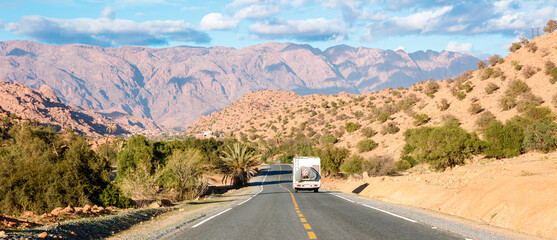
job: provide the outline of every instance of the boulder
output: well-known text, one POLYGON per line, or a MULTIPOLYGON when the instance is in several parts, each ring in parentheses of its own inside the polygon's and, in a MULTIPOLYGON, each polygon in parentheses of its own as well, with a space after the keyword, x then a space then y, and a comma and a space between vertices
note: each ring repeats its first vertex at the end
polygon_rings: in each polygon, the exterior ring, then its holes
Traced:
POLYGON ((48 233, 47 232, 43 232, 37 235, 37 237, 41 239, 45 239, 48 235, 48 233))
POLYGON ((26 211, 22 213, 21 217, 31 217, 35 216, 34 212, 30 211, 26 211))
POLYGON ((66 213, 71 213, 75 211, 75 209, 69 205, 65 208, 64 208, 63 212, 66 213))
POLYGON ((92 209, 93 208, 89 205, 85 205, 82 210, 83 213, 86 213, 91 211, 92 209))
POLYGON ((61 214, 64 209, 60 207, 53 209, 51 212, 52 215, 56 216, 61 214))
POLYGON ((0 231, 0 237, 6 237, 7 235, 5 231, 0 231))
POLYGON ((160 208, 161 206, 161 204, 156 201, 152 203, 149 205, 149 208, 160 208))

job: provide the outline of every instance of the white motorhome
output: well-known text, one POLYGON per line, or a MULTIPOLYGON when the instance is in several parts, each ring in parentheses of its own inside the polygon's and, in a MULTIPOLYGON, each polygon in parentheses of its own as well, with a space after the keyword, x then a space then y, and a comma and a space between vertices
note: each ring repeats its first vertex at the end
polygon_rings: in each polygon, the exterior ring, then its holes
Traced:
POLYGON ((295 157, 293 160, 292 176, 293 182, 293 188, 296 193, 299 190, 312 190, 317 193, 321 185, 321 159, 318 157, 295 157))

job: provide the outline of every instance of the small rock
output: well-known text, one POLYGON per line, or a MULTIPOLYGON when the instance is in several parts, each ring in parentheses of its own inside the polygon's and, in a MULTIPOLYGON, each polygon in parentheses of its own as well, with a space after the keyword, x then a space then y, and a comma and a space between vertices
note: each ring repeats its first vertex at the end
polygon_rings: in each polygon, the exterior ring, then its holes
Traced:
POLYGON ((23 212, 21 216, 24 217, 30 217, 35 216, 34 212, 30 211, 27 211, 23 212))
POLYGON ((82 210, 82 212, 86 213, 87 212, 91 211, 91 209, 92 209, 90 205, 85 205, 82 210))
POLYGON ((154 202, 150 204, 149 207, 152 208, 160 208, 161 206, 162 205, 157 202, 154 202))
POLYGON ((63 211, 67 213, 71 213, 75 211, 74 207, 73 209, 69 204, 63 211))
POLYGON ((48 233, 47 232, 43 232, 39 234, 38 233, 37 237, 43 239, 47 237, 48 235, 48 233))
POLYGON ((6 237, 7 235, 5 231, 0 231, 0 237, 6 237))

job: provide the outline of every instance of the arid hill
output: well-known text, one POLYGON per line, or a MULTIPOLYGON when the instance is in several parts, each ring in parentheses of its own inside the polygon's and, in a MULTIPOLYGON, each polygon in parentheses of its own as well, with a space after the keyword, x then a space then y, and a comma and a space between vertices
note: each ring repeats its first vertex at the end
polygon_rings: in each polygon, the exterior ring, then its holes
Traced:
POLYGON ((268 89, 293 91, 303 95, 313 93, 337 93, 341 91, 356 93, 390 87, 409 86, 418 81, 432 78, 441 79, 452 77, 475 67, 477 59, 469 55, 451 52, 420 51, 413 53, 398 51, 338 46, 321 51, 308 45, 269 43, 238 49, 219 47, 204 48, 182 46, 178 47, 154 49, 142 47, 105 48, 85 45, 46 45, 28 41, 0 41, 0 79, 12 82, 20 82, 36 90, 46 84, 54 90, 63 102, 85 109, 93 109, 121 123, 129 123, 140 128, 155 130, 160 126, 168 129, 183 130, 201 116, 224 108, 246 94, 257 90, 268 89), (155 125, 147 120, 154 120, 155 125))
MULTIPOLYGON (((51 88, 46 85, 42 86, 38 92, 20 83, 12 83, 0 81, 0 116, 9 116, 13 114, 22 119, 30 121, 37 124, 51 125, 58 130, 63 129, 71 129, 78 133, 93 136, 97 136, 106 134, 110 121, 101 115, 90 111, 85 112, 71 107, 61 102, 51 88)), ((114 134, 124 134, 129 132, 121 126, 117 125, 114 134)))
POLYGON ((557 106, 557 86, 551 83, 552 76, 546 73, 551 62, 557 64, 557 32, 533 39, 530 43, 500 60, 492 59, 493 63, 480 70, 466 72, 454 78, 436 82, 434 81, 420 82, 408 88, 388 89, 376 92, 366 92, 360 95, 345 93, 334 95, 312 95, 300 96, 290 92, 276 91, 262 91, 249 94, 222 110, 200 118, 186 133, 193 133, 210 130, 217 133, 246 137, 253 141, 279 141, 283 139, 294 138, 301 133, 316 140, 326 134, 332 134, 339 138, 336 146, 349 148, 353 153, 357 152, 356 145, 360 140, 370 138, 380 145, 372 151, 361 153, 365 158, 374 155, 389 155, 397 159, 404 144, 403 133, 408 129, 423 126, 438 126, 451 116, 456 118, 464 129, 470 132, 475 131, 482 135, 477 120, 491 113, 498 120, 503 122, 519 114, 517 108, 530 104, 549 107, 554 113, 557 106), (347 123, 361 124, 361 128, 349 133, 344 129, 347 123), (511 94, 510 91, 518 86, 524 88, 520 94, 511 94), (372 135, 373 130, 378 134, 372 135))

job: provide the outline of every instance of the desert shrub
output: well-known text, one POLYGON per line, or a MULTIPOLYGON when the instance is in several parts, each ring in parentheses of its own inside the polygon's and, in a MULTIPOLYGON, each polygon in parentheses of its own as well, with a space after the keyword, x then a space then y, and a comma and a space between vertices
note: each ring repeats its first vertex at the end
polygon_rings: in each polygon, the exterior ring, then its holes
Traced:
POLYGON ((395 168, 398 170, 406 170, 412 167, 411 162, 410 164, 407 160, 401 159, 399 159, 399 160, 395 162, 395 168))
POLYGON ((556 67, 554 63, 552 61, 548 60, 544 63, 544 73, 547 75, 549 75, 551 70, 552 69, 556 67))
POLYGON ((383 123, 391 118, 391 115, 397 112, 398 112, 399 109, 394 105, 390 104, 387 104, 383 106, 384 107, 374 109, 372 112, 373 116, 375 120, 381 122, 379 123, 383 123))
POLYGON ((430 119, 428 115, 426 114, 416 114, 412 116, 416 120, 412 123, 416 126, 419 126, 424 124, 428 122, 430 119))
POLYGON ((461 100, 465 99, 466 95, 467 94, 463 91, 453 91, 453 95, 458 99, 461 100))
POLYGON ((511 82, 506 91, 505 94, 511 96, 517 96, 523 93, 530 91, 530 87, 523 81, 516 79, 511 82))
POLYGON ((454 116, 449 114, 450 115, 446 115, 442 116, 443 125, 448 126, 455 126, 457 127, 461 125, 460 121, 454 116))
POLYGON ((355 113, 354 111, 354 115, 356 118, 360 118, 363 117, 364 113, 361 111, 356 111, 355 113))
POLYGON ((393 134, 397 133, 400 129, 399 128, 395 122, 390 122, 382 126, 381 134, 385 135, 388 134, 393 134))
POLYGON ((495 91, 499 89, 499 86, 494 83, 491 82, 486 86, 485 91, 487 94, 491 94, 495 91))
POLYGON ((506 61, 502 58, 500 58, 498 61, 499 64, 502 64, 506 61))
POLYGON ((108 176, 110 171, 109 162, 103 157, 94 152, 89 146, 86 139, 68 130, 63 136, 50 127, 40 126, 33 126, 26 122, 18 122, 15 115, 13 119, 9 118, 2 119, 2 138, 0 138, 0 214, 6 214, 15 215, 24 211, 32 211, 39 214, 48 212, 57 207, 74 206, 89 204, 103 204, 98 198, 109 182, 108 176))
POLYGON ((321 158, 322 167, 325 174, 325 176, 332 175, 336 175, 340 171, 340 167, 344 161, 350 154, 349 150, 345 148, 340 148, 329 146, 320 150, 316 150, 317 155, 321 158))
POLYGON ((362 168, 362 170, 372 176, 379 176, 390 175, 396 172, 396 171, 392 157, 384 155, 379 155, 381 156, 374 156, 368 161, 363 163, 362 168))
POLYGON ((348 175, 357 174, 361 174, 362 172, 362 165, 365 160, 360 156, 358 155, 353 155, 342 163, 340 167, 340 171, 341 171, 348 175))
POLYGON ((371 139, 366 139, 359 141, 357 144, 357 148, 359 152, 367 152, 372 150, 376 148, 378 145, 376 142, 371 139))
POLYGON ((486 64, 484 61, 479 61, 477 64, 477 69, 480 70, 485 68, 486 64))
POLYGON ((409 94, 407 97, 398 102, 397 107, 398 109, 403 110, 407 110, 412 108, 419 100, 415 94, 409 94))
POLYGON ((425 86, 424 90, 424 94, 428 95, 429 97, 433 98, 435 93, 438 91, 439 87, 439 85, 435 80, 431 79, 430 79, 425 86))
POLYGON ((179 150, 173 151, 172 155, 167 160, 164 168, 166 180, 164 186, 167 190, 171 190, 175 194, 174 199, 180 201, 197 197, 205 191, 207 186, 205 182, 202 181, 202 166, 206 161, 201 151, 194 148, 183 150, 179 150))
POLYGON ((339 141, 338 140, 334 135, 330 134, 325 134, 319 138, 319 144, 323 146, 328 145, 334 144, 339 141))
POLYGON ((528 65, 524 67, 522 71, 523 76, 527 79, 531 77, 537 72, 535 68, 529 65, 528 65))
POLYGON ((489 79, 493 74, 494 72, 493 68, 489 67, 482 69, 480 73, 480 79, 483 80, 489 79))
POLYGON ((511 63, 514 68, 514 69, 518 71, 522 69, 522 66, 519 61, 515 60, 512 60, 511 63))
POLYGON ((525 133, 524 142, 524 146, 526 150, 535 150, 540 151, 546 153, 557 150, 557 124, 549 120, 544 120, 542 121, 537 121, 530 125, 528 127, 525 133))
POLYGON ((345 130, 350 133, 356 131, 360 129, 362 125, 358 123, 348 122, 347 122, 344 127, 345 130))
POLYGON ((475 124, 478 128, 482 130, 488 125, 492 122, 497 120, 496 119, 495 116, 490 112, 488 111, 486 111, 481 114, 480 114, 478 118, 476 119, 475 124))
POLYGON ((495 54, 487 58, 488 63, 492 66, 495 66, 501 58, 500 57, 498 54, 495 54))
POLYGON ((109 184, 103 191, 101 194, 99 198, 103 206, 112 206, 120 208, 127 208, 134 207, 135 203, 129 198, 124 196, 124 195, 118 186, 114 184, 109 184))
POLYGON ((378 133, 370 127, 365 127, 361 129, 361 132, 364 137, 370 138, 376 135, 378 133))
POLYGON ((498 121, 494 121, 487 125, 484 131, 483 138, 486 143, 486 147, 484 152, 487 157, 504 158, 508 158, 520 155, 523 149, 522 144, 524 137, 524 131, 522 127, 512 121, 507 121, 506 125, 498 121))
POLYGON ((546 24, 543 29, 544 32, 552 33, 553 31, 557 30, 557 20, 551 19, 546 23, 546 24))
POLYGON ((483 111, 484 110, 481 106, 480 104, 475 102, 476 103, 472 103, 468 109, 468 110, 471 114, 475 114, 474 115, 479 113, 483 111))
POLYGON ((461 90, 463 90, 467 93, 471 92, 473 90, 473 86, 471 82, 470 81, 466 81, 465 83, 459 86, 460 91, 461 90))
POLYGON ((438 108, 442 111, 443 111, 447 110, 450 106, 450 105, 447 99, 443 98, 442 98, 438 104, 438 108))
POLYGON ((414 157, 417 161, 427 163, 433 168, 438 170, 442 170, 448 167, 464 164, 465 159, 469 158, 473 154, 481 152, 483 145, 475 134, 470 134, 458 126, 446 125, 440 127, 422 127, 408 130, 404 133, 406 144, 403 151, 410 156, 414 157))
POLYGON ((509 46, 509 51, 512 52, 514 52, 522 47, 523 46, 519 43, 512 43, 510 47, 509 46))
POLYGON ((509 110, 513 108, 517 105, 517 101, 515 96, 505 95, 507 96, 502 97, 499 101, 499 103, 500 107, 504 110, 509 110))
POLYGON ((557 81, 557 67, 553 67, 549 72, 550 79, 549 80, 551 84, 555 84, 557 81))
POLYGON ((542 104, 544 100, 540 97, 536 96, 530 92, 528 92, 521 95, 516 107, 519 112, 525 112, 529 110, 542 104))
POLYGON ((554 94, 552 97, 552 104, 555 106, 553 107, 557 107, 557 94, 554 94))
POLYGON ((530 42, 524 46, 528 49, 529 52, 535 53, 538 49, 538 47, 536 43, 534 42, 530 42))
POLYGON ((531 121, 532 121, 555 120, 555 116, 549 107, 531 107, 522 112, 522 116, 527 119, 531 121))

